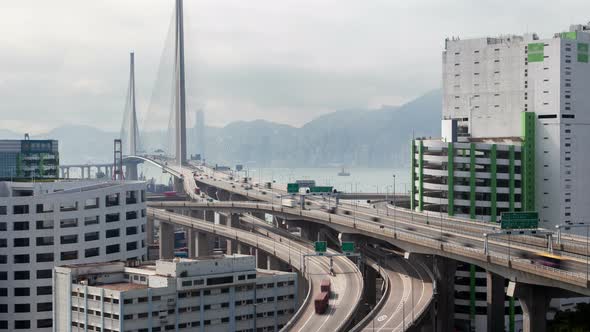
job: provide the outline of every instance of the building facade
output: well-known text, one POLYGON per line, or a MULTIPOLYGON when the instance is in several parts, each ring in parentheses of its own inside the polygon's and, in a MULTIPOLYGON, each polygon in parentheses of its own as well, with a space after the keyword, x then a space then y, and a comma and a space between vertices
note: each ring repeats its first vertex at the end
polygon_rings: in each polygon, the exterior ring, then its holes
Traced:
MULTIPOLYGON (((502 212, 515 211, 535 211, 539 213, 539 228, 553 229, 558 224, 587 221, 590 217, 590 206, 587 199, 587 190, 590 186, 590 177, 584 175, 590 157, 590 147, 584 142, 590 139, 590 95, 586 92, 590 79, 589 47, 590 43, 590 25, 571 25, 569 31, 554 34, 552 38, 541 39, 536 34, 514 35, 468 39, 447 38, 442 56, 443 80, 442 138, 437 140, 414 140, 411 145, 412 163, 412 208, 421 211, 438 211, 452 216, 499 223, 502 212)), ((462 330, 485 330, 485 274, 476 267, 468 264, 460 264, 456 276, 456 326, 462 330)), ((506 304, 506 329, 516 332, 520 326, 519 305, 507 297, 506 304)))
POLYGON ((559 224, 584 221, 590 219, 590 206, 587 202, 585 191, 590 185, 590 178, 583 173, 590 158, 590 147, 583 143, 590 138, 590 95, 586 92, 590 77, 589 49, 590 41, 590 25, 572 25, 567 32, 555 33, 552 38, 541 39, 535 34, 503 36, 462 40, 458 39, 447 40, 443 56, 443 128, 446 121, 457 121, 457 141, 472 142, 477 139, 495 139, 499 140, 521 138, 523 147, 522 171, 523 181, 522 210, 540 212, 540 227, 552 229, 559 224))
POLYGON ((52 331, 52 270, 56 265, 116 261, 141 260, 146 256, 145 239, 146 208, 145 197, 145 182, 50 182, 46 183, 0 182, 0 330, 52 331))
POLYGON ((220 255, 196 259, 176 258, 172 260, 157 260, 154 266, 125 267, 123 263, 85 264, 56 267, 54 273, 55 287, 54 302, 59 304, 53 312, 57 331, 130 331, 134 332, 167 331, 278 331, 287 323, 297 308, 297 278, 295 273, 263 270, 256 270, 255 256, 237 255, 220 255))
POLYGON ((23 140, 0 140, 0 179, 8 180, 29 179, 57 179, 59 176, 59 163, 58 140, 29 140, 28 136, 23 140))

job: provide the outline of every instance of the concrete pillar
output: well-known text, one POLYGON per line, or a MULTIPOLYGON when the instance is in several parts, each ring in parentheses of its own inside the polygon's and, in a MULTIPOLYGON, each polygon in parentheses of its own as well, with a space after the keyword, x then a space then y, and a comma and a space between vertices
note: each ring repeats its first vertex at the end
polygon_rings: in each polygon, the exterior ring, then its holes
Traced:
POLYGON ((514 295, 520 302, 523 312, 523 332, 543 332, 547 331, 547 324, 546 317, 551 298, 549 290, 541 286, 517 283, 514 295))
POLYGON ((174 225, 164 222, 160 222, 160 238, 159 249, 160 259, 169 259, 174 257, 174 225))
POLYGON ((263 269, 267 269, 269 268, 268 264, 269 264, 268 258, 268 254, 267 254, 263 251, 260 249, 256 248, 255 250, 256 258, 256 264, 257 268, 263 269))
POLYGON ((366 302, 370 305, 374 306, 376 303, 376 283, 377 273, 374 269, 369 266, 365 265, 364 282, 364 298, 366 302))
POLYGON ((210 222, 214 223, 215 221, 215 212, 211 210, 206 210, 208 211, 204 211, 204 220, 210 222))
POLYGON ((184 192, 183 180, 182 179, 174 178, 173 184, 173 188, 176 192, 180 193, 184 192))
POLYGON ((81 171, 81 178, 84 179, 85 177, 85 167, 82 166, 80 169, 81 171))
POLYGON ((238 243, 237 246, 237 252, 238 254, 251 255, 251 248, 247 245, 242 243, 238 243))
POLYGON ((454 331, 454 280, 456 269, 456 261, 446 258, 438 256, 434 256, 434 274, 436 281, 437 299, 435 316, 436 314, 436 331, 439 332, 454 331))
POLYGON ((277 258, 273 256, 269 255, 268 256, 268 269, 275 270, 281 270, 281 261, 277 258))
POLYGON ((503 277, 488 271, 486 273, 486 285, 487 289, 486 293, 487 303, 487 332, 504 332, 504 307, 505 297, 504 286, 505 282, 503 277))
POLYGON ((127 176, 127 180, 138 180, 138 167, 137 163, 133 162, 129 162, 126 166, 127 176))
POLYGON ((240 214, 234 213, 233 212, 230 216, 230 224, 229 222, 230 227, 235 228, 239 228, 240 224, 240 214))
POLYGON ((151 218, 147 218, 146 227, 146 240, 148 245, 153 244, 154 242, 154 220, 151 218))

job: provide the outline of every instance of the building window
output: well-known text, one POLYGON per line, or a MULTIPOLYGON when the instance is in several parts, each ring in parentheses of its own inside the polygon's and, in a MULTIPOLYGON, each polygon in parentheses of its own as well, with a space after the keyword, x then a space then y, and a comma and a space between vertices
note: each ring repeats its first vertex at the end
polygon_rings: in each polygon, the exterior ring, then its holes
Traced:
POLYGON ((25 264, 30 262, 30 259, 28 254, 20 254, 18 255, 14 255, 13 259, 15 264, 25 264))
POLYGON ((99 256, 100 252, 100 248, 96 247, 98 248, 93 248, 85 249, 85 257, 87 258, 92 257, 99 256))
POLYGON ((29 245, 29 238, 15 238, 13 241, 14 247, 28 247, 29 245))
POLYGON ((31 325, 29 320, 16 320, 15 323, 15 329, 30 329, 31 325))
POLYGON ((30 289, 27 287, 18 287, 14 288, 14 296, 20 297, 21 296, 30 296, 30 289))
POLYGON ((85 233, 85 241, 88 242, 92 241, 99 240, 99 232, 97 231, 95 232, 93 232, 85 233))
POLYGON ((78 252, 76 251, 68 251, 64 252, 61 252, 60 257, 60 258, 62 261, 69 260, 73 260, 78 258, 78 252))
POLYGON ((39 246, 47 246, 54 245, 54 238, 51 236, 47 236, 45 237, 37 237, 36 240, 36 245, 39 246))
POLYGON ((108 223, 112 222, 116 222, 120 220, 120 216, 119 213, 111 213, 106 215, 105 216, 105 221, 108 223))
POLYGON ((84 218, 84 223, 86 226, 91 225, 99 224, 99 216, 88 216, 84 218))
POLYGON ((66 203, 61 203, 60 206, 60 211, 63 212, 67 212, 76 211, 78 208, 78 202, 76 201, 72 202, 66 203))
POLYGON ((13 226, 13 230, 16 231, 24 231, 29 230, 29 222, 25 221, 20 221, 22 222, 14 222, 13 226))
POLYGON ((133 235, 137 234, 137 227, 127 227, 126 230, 126 235, 133 235))
POLYGON ((39 253, 37 254, 36 255, 36 261, 39 262, 53 262, 54 260, 54 253, 39 253))
POLYGON ((52 275, 52 274, 51 270, 37 270, 37 279, 51 279, 52 275))
POLYGON ((105 233, 106 238, 120 237, 120 231, 117 227, 117 229, 114 229, 106 230, 105 233))
POLYGON ((52 293, 52 286, 38 286, 37 289, 37 295, 51 295, 52 293))
POLYGON ((130 211, 126 212, 126 220, 132 220, 137 219, 137 211, 130 211))
POLYGON ((94 209, 99 207, 99 197, 95 198, 86 199, 85 202, 84 208, 87 210, 90 209, 94 209))
POLYGON ((39 220, 37 221, 36 222, 36 229, 40 230, 45 229, 53 229, 54 225, 54 224, 53 220, 39 220))
POLYGON ((74 244, 78 242, 77 235, 78 234, 74 234, 72 235, 65 235, 60 237, 60 243, 63 244, 74 244))
POLYGON ((29 214, 29 206, 27 205, 14 205, 13 208, 13 214, 17 215, 24 214, 29 214))
POLYGON ((37 312, 41 312, 52 311, 52 302, 46 302, 42 303, 37 303, 37 312))
POLYGON ((126 245, 127 252, 128 251, 136 250, 137 248, 137 242, 129 242, 126 245))
POLYGON ((14 279, 17 280, 29 280, 30 278, 30 271, 15 271, 14 274, 14 279))
POLYGON ((30 312, 30 304, 26 303, 28 304, 15 304, 14 307, 14 312, 17 313, 26 313, 30 312))
POLYGON ((53 326, 53 322, 52 319, 40 319, 42 320, 37 320, 37 328, 49 328, 53 326))
POLYGON ((106 254, 111 254, 120 252, 120 248, 119 244, 113 244, 115 245, 110 245, 106 247, 106 254))
POLYGON ((77 218, 67 218, 69 219, 64 219, 60 220, 60 228, 69 228, 76 227, 78 226, 78 222, 77 218))
POLYGON ((120 195, 119 193, 115 193, 113 194, 107 195, 105 199, 105 203, 106 207, 118 206, 120 204, 119 201, 120 195))

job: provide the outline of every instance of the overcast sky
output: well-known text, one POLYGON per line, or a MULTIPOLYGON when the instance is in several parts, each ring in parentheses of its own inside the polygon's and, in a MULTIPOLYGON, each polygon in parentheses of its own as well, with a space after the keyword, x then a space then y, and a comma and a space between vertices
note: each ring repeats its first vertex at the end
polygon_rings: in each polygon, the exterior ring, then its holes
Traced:
MULTIPOLYGON (((260 118, 299 126, 319 114, 339 109, 400 104, 440 86, 441 56, 445 37, 459 36, 463 38, 511 33, 538 32, 543 38, 568 28, 570 23, 584 23, 590 20, 590 3, 586 0, 541 1, 537 0, 484 1, 462 0, 411 0, 185 0, 185 29, 188 107, 192 111, 200 107, 204 109, 208 124, 223 125, 235 120, 251 120, 260 118)), ((116 131, 121 125, 128 81, 128 52, 136 51, 136 76, 139 113, 148 110, 173 11, 174 0, 0 0, 0 128, 37 133, 65 124, 83 124, 116 131)))

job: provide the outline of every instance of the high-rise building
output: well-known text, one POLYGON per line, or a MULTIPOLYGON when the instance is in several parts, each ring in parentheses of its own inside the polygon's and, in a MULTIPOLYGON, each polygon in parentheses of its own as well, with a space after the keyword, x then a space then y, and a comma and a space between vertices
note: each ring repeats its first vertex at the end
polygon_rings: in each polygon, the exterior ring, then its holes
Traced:
POLYGON ((24 140, 0 140, 0 179, 9 180, 40 179, 55 179, 59 177, 59 163, 58 140, 29 140, 27 135, 24 140))
MULTIPOLYGON (((589 49, 590 39, 590 25, 571 25, 569 31, 556 33, 550 38, 541 39, 537 34, 511 35, 470 39, 451 38, 446 40, 443 55, 443 88, 442 139, 417 139, 412 142, 412 207, 420 211, 427 210, 446 213, 451 216, 498 222, 503 211, 537 211, 539 215, 539 227, 552 229, 559 224, 590 220, 590 206, 587 202, 587 190, 590 186, 590 177, 585 176, 585 169, 590 159, 590 149, 585 143, 590 137, 590 95, 586 92, 590 77, 589 49)), ((469 306, 456 312, 456 320, 466 322, 459 324, 479 330, 485 326, 485 301, 478 301, 485 293, 485 280, 479 270, 467 264, 458 268, 455 288, 458 292, 456 303, 457 308, 469 306)), ((507 326, 512 330, 518 322, 518 304, 511 301, 506 319, 507 326)))
POLYGON ((142 260, 146 256, 145 237, 146 210, 145 195, 145 182, 76 182, 0 182, 0 330, 21 331, 52 331, 53 319, 52 273, 54 266, 68 264, 106 262, 113 261, 142 260))
POLYGON ((255 256, 237 255, 219 255, 195 259, 177 258, 170 260, 159 260, 153 265, 127 267, 122 263, 84 264, 56 267, 54 275, 56 305, 54 315, 56 330, 61 331, 260 331, 279 331, 291 318, 297 307, 297 273, 263 270, 256 270, 255 256))

